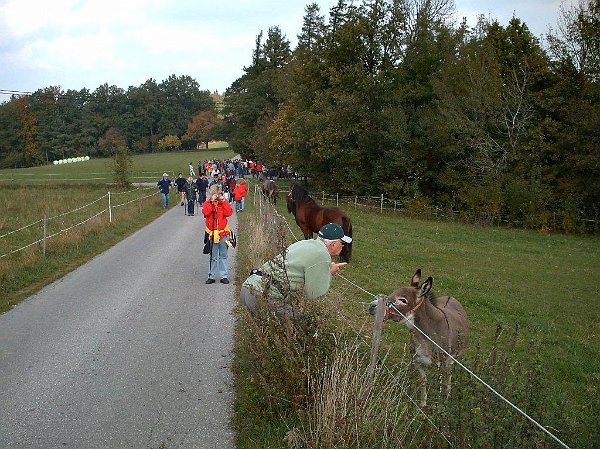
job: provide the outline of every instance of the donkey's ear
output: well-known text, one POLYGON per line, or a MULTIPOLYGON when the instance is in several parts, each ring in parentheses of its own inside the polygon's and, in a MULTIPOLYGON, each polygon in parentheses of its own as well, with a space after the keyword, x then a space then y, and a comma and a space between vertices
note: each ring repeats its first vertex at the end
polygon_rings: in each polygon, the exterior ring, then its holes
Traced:
POLYGON ((414 287, 418 287, 421 277, 421 270, 419 267, 415 273, 412 278, 411 281, 411 286, 414 287))
POLYGON ((432 287, 433 281, 432 277, 430 276, 421 287, 419 294, 419 296, 425 296, 430 292, 432 287))

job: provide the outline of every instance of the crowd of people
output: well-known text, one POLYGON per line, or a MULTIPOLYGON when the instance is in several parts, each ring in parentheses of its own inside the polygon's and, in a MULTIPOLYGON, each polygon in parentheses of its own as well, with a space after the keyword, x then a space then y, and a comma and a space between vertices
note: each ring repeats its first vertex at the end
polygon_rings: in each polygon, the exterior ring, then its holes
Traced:
POLYGON ((243 212, 245 204, 245 198, 248 192, 248 185, 244 177, 252 174, 247 169, 247 164, 237 160, 220 161, 205 161, 198 166, 198 175, 196 175, 193 165, 190 161, 189 167, 190 175, 186 178, 181 172, 173 182, 167 173, 163 173, 162 178, 157 182, 157 186, 162 196, 162 205, 164 209, 169 209, 169 196, 170 188, 176 188, 180 205, 186 208, 186 215, 195 216, 195 208, 197 203, 205 221, 205 235, 206 253, 210 255, 210 263, 207 284, 215 283, 217 271, 220 277, 220 283, 229 284, 229 276, 227 262, 227 253, 230 246, 232 233, 227 220, 233 213, 232 202, 236 212, 243 212))
MULTIPOLYGON (((260 162, 236 160, 219 161, 215 160, 207 160, 198 164, 198 175, 196 175, 193 164, 189 164, 190 177, 185 178, 181 172, 173 182, 165 172, 157 185, 162 195, 164 209, 169 207, 169 187, 177 188, 180 205, 187 207, 187 215, 194 216, 195 203, 200 204, 200 210, 205 219, 204 248, 203 252, 210 255, 209 271, 206 284, 215 284, 218 273, 220 283, 229 284, 228 257, 228 250, 232 245, 233 233, 229 226, 228 219, 233 213, 232 202, 237 213, 243 211, 248 188, 245 177, 267 178, 272 176, 289 177, 291 172, 289 166, 273 171, 260 162)), ((316 240, 302 240, 291 245, 286 249, 285 256, 281 255, 266 263, 259 269, 253 271, 243 284, 240 294, 243 302, 251 313, 256 313, 258 295, 266 295, 278 316, 293 316, 293 311, 283 299, 284 289, 281 285, 286 279, 289 283, 288 290, 303 289, 308 298, 315 298, 324 295, 329 288, 331 277, 346 263, 332 263, 332 256, 338 256, 344 245, 352 241, 338 224, 329 223, 321 228, 316 240)))

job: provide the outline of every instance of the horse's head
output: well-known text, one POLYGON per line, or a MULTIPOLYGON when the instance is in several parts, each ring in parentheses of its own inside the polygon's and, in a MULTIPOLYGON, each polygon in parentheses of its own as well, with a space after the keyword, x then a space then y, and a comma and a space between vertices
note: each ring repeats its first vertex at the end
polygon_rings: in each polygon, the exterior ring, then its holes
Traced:
MULTIPOLYGON (((415 312, 423 303, 427 299, 432 287, 433 280, 430 276, 423 285, 419 287, 419 283, 422 271, 418 269, 411 279, 411 286, 400 288, 396 290, 385 298, 384 303, 385 311, 384 320, 391 320, 401 322, 405 320, 413 322, 415 312)), ((379 294, 377 298, 371 302, 369 308, 369 314, 375 315, 380 296, 379 294)))

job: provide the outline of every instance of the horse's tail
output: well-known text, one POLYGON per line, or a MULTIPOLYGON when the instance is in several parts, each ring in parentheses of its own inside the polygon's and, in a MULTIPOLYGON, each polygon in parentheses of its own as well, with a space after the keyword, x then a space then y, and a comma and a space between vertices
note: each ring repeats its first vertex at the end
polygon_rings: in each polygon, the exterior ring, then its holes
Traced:
MULTIPOLYGON (((350 261, 352 250, 352 241, 351 243, 345 244, 340 254, 340 259, 344 262, 350 263, 350 261)), ((350 220, 347 216, 343 215, 342 218, 342 227, 345 233, 348 237, 352 237, 352 225, 350 220)))

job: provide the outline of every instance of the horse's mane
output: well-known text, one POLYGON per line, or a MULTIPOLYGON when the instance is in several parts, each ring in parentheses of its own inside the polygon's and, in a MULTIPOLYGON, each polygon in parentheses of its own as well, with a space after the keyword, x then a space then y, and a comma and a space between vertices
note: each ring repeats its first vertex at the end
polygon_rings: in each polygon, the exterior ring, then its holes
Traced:
POLYGON ((315 201, 314 200, 303 187, 299 184, 295 183, 292 187, 292 199, 294 203, 301 202, 308 203, 312 201, 313 202, 315 201))

